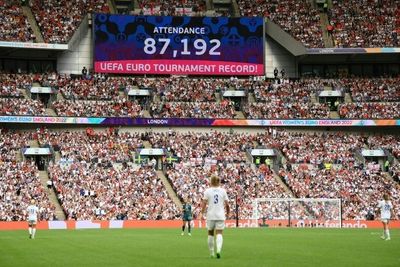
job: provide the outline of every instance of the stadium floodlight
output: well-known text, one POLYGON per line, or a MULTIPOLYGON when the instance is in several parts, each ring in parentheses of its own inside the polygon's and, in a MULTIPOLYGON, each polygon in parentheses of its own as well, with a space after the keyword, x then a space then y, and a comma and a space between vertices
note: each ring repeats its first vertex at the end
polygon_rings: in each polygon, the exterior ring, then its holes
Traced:
POLYGON ((253 207, 253 211, 252 218, 257 226, 276 227, 301 227, 342 228, 342 204, 341 199, 317 198, 257 198, 252 201, 253 207))

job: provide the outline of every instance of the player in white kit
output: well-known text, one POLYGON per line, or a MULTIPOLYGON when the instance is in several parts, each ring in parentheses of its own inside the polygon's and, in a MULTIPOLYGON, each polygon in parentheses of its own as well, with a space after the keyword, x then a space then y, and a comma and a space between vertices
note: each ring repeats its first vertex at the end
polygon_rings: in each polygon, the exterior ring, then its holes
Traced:
POLYGON ((36 227, 39 209, 35 204, 35 200, 32 199, 31 201, 31 205, 28 206, 27 210, 28 216, 29 234, 29 238, 34 239, 36 231, 36 227))
POLYGON ((211 257, 214 257, 214 231, 216 235, 215 239, 216 253, 217 258, 221 258, 221 253, 223 241, 222 233, 225 226, 225 222, 226 216, 228 216, 230 211, 229 206, 227 193, 224 189, 220 187, 220 178, 214 175, 211 178, 211 187, 206 190, 203 198, 201 211, 200 218, 202 218, 207 206, 207 214, 206 216, 208 232, 208 245, 210 252, 211 257))
POLYGON ((383 224, 384 231, 382 236, 380 237, 385 240, 390 240, 389 223, 391 215, 392 204, 390 200, 389 199, 389 195, 384 193, 383 198, 385 200, 379 201, 378 206, 379 209, 380 207, 381 220, 383 224))

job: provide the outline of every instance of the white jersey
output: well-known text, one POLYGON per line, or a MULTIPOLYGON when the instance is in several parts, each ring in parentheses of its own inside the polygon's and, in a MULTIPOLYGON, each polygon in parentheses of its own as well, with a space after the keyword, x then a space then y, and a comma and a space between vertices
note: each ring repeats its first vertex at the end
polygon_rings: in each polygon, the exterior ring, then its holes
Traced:
POLYGON ((210 188, 209 188, 205 191, 203 199, 207 200, 208 204, 207 215, 207 220, 224 220, 226 219, 225 215, 224 202, 229 200, 226 192, 224 188, 218 187, 212 187, 210 188))
POLYGON ((380 208, 381 212, 381 219, 390 219, 391 215, 392 204, 391 201, 387 201, 383 200, 384 201, 379 201, 378 207, 380 208))
POLYGON ((38 213, 39 209, 38 207, 34 205, 30 205, 30 207, 29 205, 27 209, 28 215, 28 220, 31 221, 37 221, 38 213))

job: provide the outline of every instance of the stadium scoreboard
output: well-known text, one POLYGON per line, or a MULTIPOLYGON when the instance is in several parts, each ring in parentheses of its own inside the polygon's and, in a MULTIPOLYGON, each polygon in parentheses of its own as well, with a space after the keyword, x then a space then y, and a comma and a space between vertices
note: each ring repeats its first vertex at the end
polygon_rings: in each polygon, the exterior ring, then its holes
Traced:
POLYGON ((95 72, 102 73, 151 74, 204 75, 264 75, 264 19, 259 17, 243 17, 239 18, 217 17, 190 17, 184 16, 180 17, 164 16, 138 16, 103 14, 94 14, 94 62, 95 72))

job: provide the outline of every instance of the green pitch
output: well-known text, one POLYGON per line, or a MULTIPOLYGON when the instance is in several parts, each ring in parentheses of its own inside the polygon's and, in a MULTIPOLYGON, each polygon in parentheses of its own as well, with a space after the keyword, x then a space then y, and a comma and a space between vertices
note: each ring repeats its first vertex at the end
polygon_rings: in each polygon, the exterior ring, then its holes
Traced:
POLYGON ((400 266, 400 230, 391 230, 392 241, 384 241, 380 239, 381 231, 377 229, 276 229, 261 228, 257 229, 227 229, 224 234, 224 243, 221 259, 210 259, 207 244, 206 231, 194 229, 192 236, 182 236, 179 229, 150 229, 68 230, 49 230, 37 231, 36 239, 30 241, 27 231, 0 231, 0 266, 41 266, 70 266, 74 267, 83 266, 141 266, 188 266, 192 267, 201 266, 227 266, 231 267, 242 266, 256 267, 265 266, 400 266))

